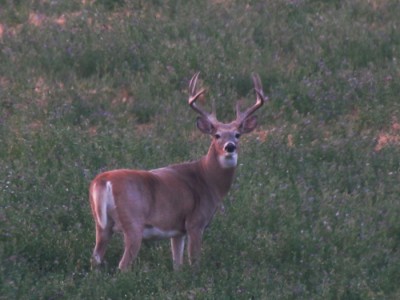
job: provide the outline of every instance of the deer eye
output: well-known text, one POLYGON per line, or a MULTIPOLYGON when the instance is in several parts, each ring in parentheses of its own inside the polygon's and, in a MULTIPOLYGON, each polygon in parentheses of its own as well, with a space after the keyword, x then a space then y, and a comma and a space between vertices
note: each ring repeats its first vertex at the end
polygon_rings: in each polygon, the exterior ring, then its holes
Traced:
POLYGON ((216 138, 214 139, 218 139, 222 136, 221 135, 217 133, 217 135, 216 133, 214 137, 216 138))
POLYGON ((241 133, 236 133, 235 136, 236 139, 239 139, 241 135, 239 134, 241 133))

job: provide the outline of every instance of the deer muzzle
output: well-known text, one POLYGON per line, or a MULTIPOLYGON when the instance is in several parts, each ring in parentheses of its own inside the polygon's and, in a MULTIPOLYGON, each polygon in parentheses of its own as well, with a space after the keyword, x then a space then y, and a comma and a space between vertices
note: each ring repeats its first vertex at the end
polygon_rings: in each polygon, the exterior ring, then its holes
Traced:
POLYGON ((232 153, 236 152, 236 148, 237 148, 235 144, 231 142, 227 142, 224 146, 224 151, 228 153, 232 153))

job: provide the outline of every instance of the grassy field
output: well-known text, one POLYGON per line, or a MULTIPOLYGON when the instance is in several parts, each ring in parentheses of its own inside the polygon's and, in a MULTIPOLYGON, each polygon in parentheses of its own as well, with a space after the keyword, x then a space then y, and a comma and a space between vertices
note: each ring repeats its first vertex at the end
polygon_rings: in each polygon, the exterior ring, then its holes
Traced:
POLYGON ((398 1, 358 0, 329 1, 287 0, 130 1, 118 0, 57 1, 43 0, 14 1, 0 0, 0 299, 400 299, 400 64, 400 5, 398 1), (234 118, 234 103, 243 98, 248 106, 255 101, 250 74, 259 73, 270 102, 258 112, 260 125, 257 131, 243 138, 236 179, 230 193, 205 234, 201 266, 196 273, 186 266, 182 272, 173 272, 168 241, 144 243, 132 272, 121 274, 115 270, 123 250, 121 238, 114 238, 106 255, 107 264, 101 272, 91 272, 89 260, 94 244, 94 226, 87 197, 88 183, 99 172, 115 168, 135 168, 148 169, 197 158, 206 153, 210 140, 195 128, 195 115, 187 104, 187 81, 197 70, 201 71, 202 85, 207 88, 207 104, 215 100, 219 119, 228 121, 234 118))

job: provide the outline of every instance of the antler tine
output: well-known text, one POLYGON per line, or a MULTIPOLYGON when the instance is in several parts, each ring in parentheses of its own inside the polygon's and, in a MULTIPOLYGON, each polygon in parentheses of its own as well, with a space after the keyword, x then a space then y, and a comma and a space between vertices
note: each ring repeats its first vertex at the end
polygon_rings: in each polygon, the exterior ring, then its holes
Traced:
POLYGON ((264 94, 262 85, 261 80, 258 74, 254 73, 253 72, 252 78, 253 76, 254 91, 255 89, 256 97, 256 102, 252 107, 248 108, 245 112, 241 113, 239 110, 239 102, 237 105, 237 116, 242 120, 246 119, 247 118, 251 115, 263 105, 265 101, 268 101, 268 96, 267 98, 264 94))
POLYGON ((263 104, 266 101, 268 101, 268 97, 264 96, 263 88, 262 85, 261 80, 258 74, 254 73, 253 76, 253 82, 255 87, 255 91, 257 95, 257 102, 262 101, 263 104))
POLYGON ((191 79, 189 83, 189 92, 192 97, 195 93, 196 86, 199 74, 200 74, 200 72, 196 72, 191 79))
POLYGON ((197 92, 196 93, 196 88, 198 77, 200 73, 201 72, 196 72, 193 76, 189 83, 189 101, 188 99, 189 104, 192 108, 194 110, 201 115, 206 117, 209 118, 210 114, 205 111, 198 106, 195 103, 199 96, 203 94, 206 90, 204 88, 197 92))

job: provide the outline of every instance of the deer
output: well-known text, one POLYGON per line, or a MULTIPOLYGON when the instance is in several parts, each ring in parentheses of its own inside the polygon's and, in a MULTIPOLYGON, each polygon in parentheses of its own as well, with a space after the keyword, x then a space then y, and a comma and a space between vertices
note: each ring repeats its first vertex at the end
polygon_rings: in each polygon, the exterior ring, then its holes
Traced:
POLYGON ((154 239, 170 239, 173 270, 179 270, 183 264, 184 249, 186 240, 189 265, 198 266, 200 258, 203 233, 230 189, 238 161, 239 138, 243 134, 249 133, 257 127, 257 118, 254 114, 268 99, 264 94, 260 78, 256 73, 252 75, 256 97, 256 103, 241 113, 240 102, 236 103, 236 119, 228 124, 217 121, 214 105, 211 113, 207 112, 195 102, 205 93, 205 88, 197 89, 199 71, 193 75, 189 83, 189 105, 197 114, 197 128, 203 133, 212 136, 211 144, 206 155, 195 161, 181 163, 151 170, 118 169, 104 172, 96 176, 90 184, 89 191, 89 198, 92 212, 95 223, 96 235, 95 245, 91 259, 93 269, 102 264, 107 245, 114 232, 123 232, 124 251, 118 266, 120 271, 127 271, 137 256, 143 240, 154 239))

